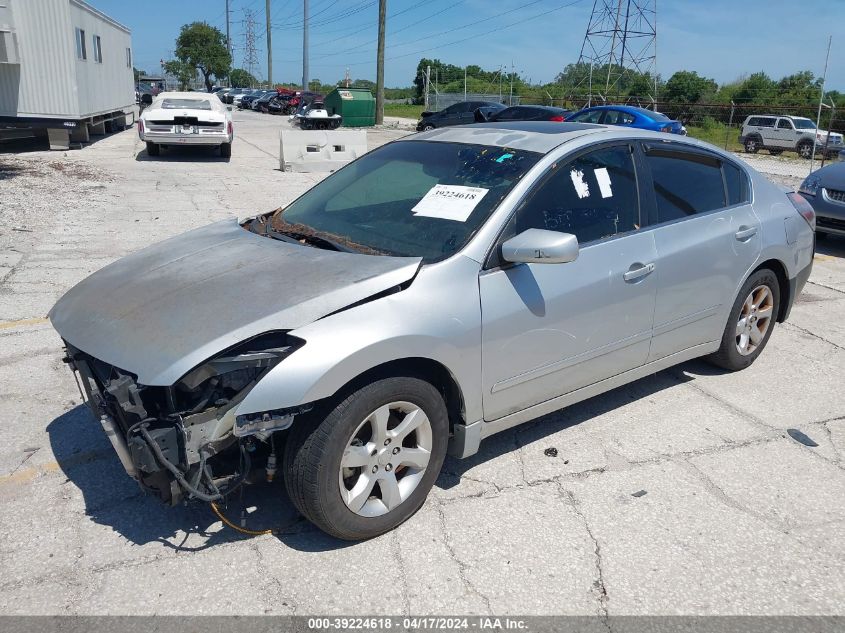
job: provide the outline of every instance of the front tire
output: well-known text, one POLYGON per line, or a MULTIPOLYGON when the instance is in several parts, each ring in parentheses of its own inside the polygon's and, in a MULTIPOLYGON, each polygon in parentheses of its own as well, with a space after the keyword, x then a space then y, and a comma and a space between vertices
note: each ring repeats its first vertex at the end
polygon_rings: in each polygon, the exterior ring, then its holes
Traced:
POLYGON ((747 138, 744 143, 744 148, 746 153, 756 154, 760 150, 760 145, 759 141, 755 138, 747 138))
POLYGON ((435 128, 435 126, 431 124, 427 124, 422 127, 422 131, 427 131, 434 130, 435 128))
POLYGON ((800 156, 805 159, 811 159, 813 150, 813 144, 807 141, 803 141, 797 145, 797 151, 800 156))
POLYGON ((770 269, 761 269, 751 275, 742 287, 735 301, 723 334, 719 350, 708 358, 713 364, 731 371, 745 369, 753 363, 765 347, 774 328, 780 305, 780 288, 776 275, 770 269))
POLYGON ((284 462, 286 488, 293 503, 302 514, 322 530, 341 539, 352 540, 368 539, 393 529, 414 514, 423 503, 441 469, 446 453, 449 429, 448 414, 441 394, 429 382, 413 377, 393 377, 375 381, 357 390, 335 405, 322 420, 303 418, 294 425, 285 447, 284 462))

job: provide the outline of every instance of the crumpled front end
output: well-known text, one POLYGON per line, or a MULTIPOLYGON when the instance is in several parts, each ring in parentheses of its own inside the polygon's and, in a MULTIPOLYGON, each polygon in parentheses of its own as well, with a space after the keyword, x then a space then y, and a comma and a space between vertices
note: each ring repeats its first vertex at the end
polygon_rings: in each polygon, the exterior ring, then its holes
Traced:
POLYGON ((256 457, 264 458, 273 449, 271 433, 289 428, 295 416, 307 410, 308 406, 286 411, 272 411, 246 416, 236 416, 237 406, 266 372, 299 347, 303 343, 281 331, 257 337, 219 355, 189 372, 173 385, 165 387, 141 385, 134 374, 95 358, 66 342, 67 362, 76 374, 88 406, 101 424, 128 474, 137 480, 144 489, 172 505, 188 499, 217 502, 239 487, 248 475, 256 457))

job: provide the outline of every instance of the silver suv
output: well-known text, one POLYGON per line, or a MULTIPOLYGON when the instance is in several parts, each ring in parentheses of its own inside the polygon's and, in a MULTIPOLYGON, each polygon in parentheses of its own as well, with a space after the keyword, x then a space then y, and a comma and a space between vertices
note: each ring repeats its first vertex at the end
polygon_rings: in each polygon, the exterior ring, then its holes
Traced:
POLYGON ((843 135, 831 132, 829 142, 827 139, 828 131, 816 129, 815 123, 810 119, 804 117, 769 115, 752 115, 747 117, 743 123, 739 140, 747 153, 756 153, 761 149, 767 149, 773 155, 778 155, 785 151, 795 151, 802 157, 808 159, 813 155, 813 148, 815 143, 817 156, 822 154, 835 155, 843 148, 843 135))

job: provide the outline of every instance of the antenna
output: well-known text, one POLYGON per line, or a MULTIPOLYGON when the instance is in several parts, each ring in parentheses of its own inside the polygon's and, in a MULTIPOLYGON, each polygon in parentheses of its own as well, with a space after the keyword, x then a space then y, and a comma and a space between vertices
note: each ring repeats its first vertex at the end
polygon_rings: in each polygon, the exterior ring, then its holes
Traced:
POLYGON ((604 96, 619 95, 627 75, 633 71, 650 75, 654 82, 656 94, 657 24, 657 0, 595 0, 578 61, 591 67, 591 88, 604 82, 604 96))

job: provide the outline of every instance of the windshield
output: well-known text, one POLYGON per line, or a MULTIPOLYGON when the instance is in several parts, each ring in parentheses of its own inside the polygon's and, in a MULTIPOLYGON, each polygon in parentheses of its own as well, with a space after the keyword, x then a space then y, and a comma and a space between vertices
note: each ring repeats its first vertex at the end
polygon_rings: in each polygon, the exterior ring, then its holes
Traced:
POLYGON ((792 118, 793 122, 796 129, 815 129, 816 127, 815 123, 811 120, 806 118, 792 118))
POLYGON ((212 109, 210 102, 206 100, 192 99, 163 99, 161 106, 162 109, 187 109, 208 110, 212 109))
POLYGON ((442 142, 400 141, 383 146, 367 154, 325 179, 273 218, 273 227, 282 232, 291 223, 350 245, 357 250, 401 256, 418 256, 429 262, 445 258, 458 251, 484 223, 505 196, 539 159, 541 154, 505 148, 442 142))

